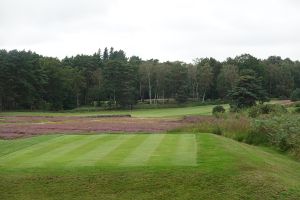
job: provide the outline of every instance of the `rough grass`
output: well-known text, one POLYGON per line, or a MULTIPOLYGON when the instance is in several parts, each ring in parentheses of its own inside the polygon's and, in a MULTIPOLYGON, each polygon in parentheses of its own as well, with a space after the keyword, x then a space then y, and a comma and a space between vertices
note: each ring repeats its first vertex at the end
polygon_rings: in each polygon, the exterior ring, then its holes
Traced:
POLYGON ((234 139, 238 141, 245 141, 251 129, 251 119, 242 115, 236 114, 227 114, 223 115, 223 114, 218 117, 206 116, 198 116, 186 117, 184 121, 191 122, 191 125, 172 130, 169 132, 179 132, 183 131, 192 132, 198 133, 196 132, 208 132, 213 133, 218 135, 222 135, 229 138, 234 139))
POLYGON ((300 163, 270 150, 244 144, 213 134, 198 133, 194 134, 114 135, 106 135, 42 136, 18 140, 0 141, 0 163, 1 167, 0 176, 0 199, 120 199, 234 199, 300 199, 300 163))

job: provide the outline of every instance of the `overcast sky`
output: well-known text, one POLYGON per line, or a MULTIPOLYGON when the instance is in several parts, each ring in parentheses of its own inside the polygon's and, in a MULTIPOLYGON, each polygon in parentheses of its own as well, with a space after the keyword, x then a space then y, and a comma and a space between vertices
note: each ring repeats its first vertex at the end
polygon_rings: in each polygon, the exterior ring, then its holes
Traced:
POLYGON ((162 61, 171 60, 178 60, 189 62, 198 57, 214 57, 221 60, 244 53, 249 53, 260 58, 265 58, 271 55, 278 55, 300 60, 300 1, 296 0, 104 0, 0 0, 0 49, 21 49, 31 50, 43 55, 61 58, 78 54, 91 54, 101 48, 113 46, 117 49, 124 49, 128 56, 137 55, 145 59, 156 58, 162 61))

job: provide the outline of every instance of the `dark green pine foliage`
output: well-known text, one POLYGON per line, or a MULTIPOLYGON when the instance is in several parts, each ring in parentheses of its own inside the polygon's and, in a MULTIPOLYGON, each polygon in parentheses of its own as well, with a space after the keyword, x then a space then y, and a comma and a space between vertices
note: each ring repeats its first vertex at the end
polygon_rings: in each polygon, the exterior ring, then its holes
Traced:
POLYGON ((132 107, 136 102, 136 96, 137 74, 137 68, 136 66, 121 62, 117 60, 111 60, 103 67, 104 86, 107 97, 109 99, 110 105, 114 105, 124 107, 132 107))
POLYGON ((291 100, 294 101, 300 101, 300 88, 298 88, 294 90, 291 94, 291 100))
POLYGON ((43 85, 45 82, 45 77, 43 72, 40 67, 39 62, 40 56, 32 52, 20 51, 15 50, 8 52, 2 50, 0 53, 0 87, 1 95, 0 93, 1 100, 0 102, 2 109, 23 109, 21 108, 29 109, 33 109, 37 108, 40 102, 42 101, 43 85))
POLYGON ((79 98, 80 104, 85 104, 83 105, 92 104, 92 99, 89 97, 94 96, 94 85, 98 85, 99 79, 99 77, 97 77, 95 72, 101 68, 103 64, 100 55, 96 54, 92 55, 93 56, 87 55, 78 55, 74 57, 69 58, 65 58, 62 62, 63 67, 64 66, 70 66, 79 70, 84 77, 85 78, 83 83, 84 87, 81 87, 81 91, 80 92, 81 94, 79 98))
POLYGON ((109 57, 108 50, 106 46, 103 53, 103 60, 104 62, 108 61, 109 57))
POLYGON ((268 100, 266 93, 262 87, 261 80, 261 79, 247 74, 240 76, 240 77, 236 86, 229 92, 229 96, 232 101, 232 106, 239 108, 250 107, 256 105, 257 100, 258 101, 262 103, 268 100))
POLYGON ((121 71, 122 71, 120 75, 120 82, 121 84, 117 93, 117 103, 122 107, 128 107, 132 108, 133 105, 136 104, 137 91, 136 88, 137 82, 137 78, 138 70, 136 66, 128 64, 124 64, 121 71))
POLYGON ((247 54, 228 59, 222 63, 212 58, 196 59, 198 62, 194 64, 187 64, 180 62, 160 62, 154 59, 144 61, 135 55, 128 60, 124 51, 105 48, 102 55, 101 50, 91 55, 77 55, 60 60, 56 58, 44 57, 33 52, 12 50, 13 51, 0 50, 0 110, 37 109, 53 110, 70 109, 84 105, 93 106, 109 103, 119 107, 129 107, 135 103, 137 94, 141 100, 152 98, 152 103, 170 102, 174 98, 179 104, 187 101, 188 97, 192 97, 196 100, 201 98, 213 100, 227 97, 229 90, 236 86, 230 93, 233 103, 240 107, 250 106, 259 101, 263 102, 267 99, 263 88, 268 92, 268 96, 275 98, 290 98, 292 91, 300 87, 300 62, 273 56, 265 60, 261 60, 247 54), (223 73, 227 66, 236 66, 235 74, 227 74, 227 79, 222 78, 223 73))
POLYGON ((184 103, 188 100, 188 73, 187 68, 180 63, 178 62, 177 64, 176 62, 172 69, 172 82, 174 90, 175 98, 175 99, 179 104, 184 103))

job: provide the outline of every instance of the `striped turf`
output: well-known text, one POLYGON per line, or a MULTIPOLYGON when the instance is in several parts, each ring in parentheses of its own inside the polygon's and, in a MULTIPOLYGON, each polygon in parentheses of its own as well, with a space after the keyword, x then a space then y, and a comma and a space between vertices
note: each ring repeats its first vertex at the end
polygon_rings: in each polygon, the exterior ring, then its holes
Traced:
MULTIPOLYGON (((103 134, 99 135, 66 135, 50 138, 39 143, 34 143, 30 146, 26 146, 8 154, 0 156, 0 167, 18 167, 22 168, 31 167, 66 167, 89 166, 101 167, 102 166, 117 166, 121 167, 140 166, 195 166, 197 163, 197 151, 196 138, 194 134, 103 134)), ((8 144, 6 148, 10 148, 8 144)), ((30 138, 23 141, 30 140, 30 138)))

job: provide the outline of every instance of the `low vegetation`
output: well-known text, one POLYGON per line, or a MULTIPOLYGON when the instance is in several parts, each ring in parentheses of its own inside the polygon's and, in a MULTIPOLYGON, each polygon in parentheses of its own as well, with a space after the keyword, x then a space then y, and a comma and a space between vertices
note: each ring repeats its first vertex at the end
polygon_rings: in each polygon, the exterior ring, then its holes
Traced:
POLYGON ((212 114, 216 116, 219 114, 225 113, 225 111, 226 111, 224 107, 220 105, 216 105, 218 106, 213 107, 212 114))
POLYGON ((300 125, 299 127, 300 121, 300 115, 283 115, 281 116, 277 116, 270 118, 263 118, 255 120, 253 124, 252 129, 248 137, 248 142, 256 144, 267 144, 271 145, 284 152, 288 152, 294 155, 300 160, 300 125))
POLYGON ((294 101, 300 101, 300 88, 298 88, 294 90, 291 95, 291 100, 294 101))
POLYGON ((283 105, 275 104, 261 104, 254 106, 250 108, 249 107, 248 114, 251 118, 255 118, 260 116, 263 115, 280 115, 288 113, 288 111, 283 105))
POLYGON ((197 132, 209 132, 231 138, 241 142, 244 142, 249 144, 269 146, 274 148, 282 152, 288 153, 294 156, 295 158, 300 159, 300 119, 300 115, 296 114, 298 106, 296 103, 294 112, 290 114, 284 106, 276 104, 260 104, 238 113, 228 113, 214 117, 195 117, 191 119, 195 124, 190 127, 184 127, 185 130, 197 132))

